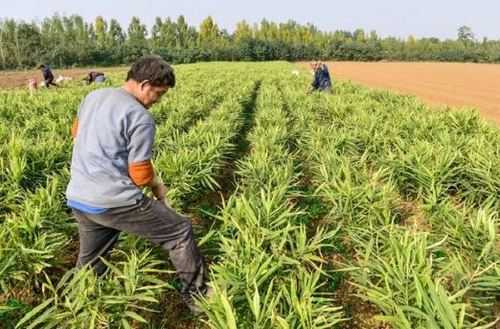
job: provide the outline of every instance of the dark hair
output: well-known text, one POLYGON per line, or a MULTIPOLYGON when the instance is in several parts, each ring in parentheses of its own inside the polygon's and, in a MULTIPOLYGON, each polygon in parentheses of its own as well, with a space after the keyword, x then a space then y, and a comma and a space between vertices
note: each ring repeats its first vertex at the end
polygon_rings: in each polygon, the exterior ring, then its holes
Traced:
POLYGON ((136 61, 128 72, 126 80, 133 80, 140 82, 147 80, 154 86, 167 86, 172 88, 175 87, 176 81, 173 68, 159 56, 145 56, 136 61))

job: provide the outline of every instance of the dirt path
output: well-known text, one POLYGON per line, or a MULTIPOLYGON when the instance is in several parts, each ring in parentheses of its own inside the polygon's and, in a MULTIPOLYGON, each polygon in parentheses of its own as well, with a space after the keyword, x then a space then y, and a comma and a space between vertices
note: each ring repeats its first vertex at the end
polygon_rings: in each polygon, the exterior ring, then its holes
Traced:
MULTIPOLYGON (((458 107, 476 107, 485 118, 500 124, 500 65, 492 64, 450 63, 421 63, 381 62, 373 63, 351 62, 329 62, 330 71, 334 79, 349 80, 371 87, 389 89, 403 93, 415 95, 432 105, 448 105, 458 107)), ((301 63, 303 67, 307 63, 301 63)))

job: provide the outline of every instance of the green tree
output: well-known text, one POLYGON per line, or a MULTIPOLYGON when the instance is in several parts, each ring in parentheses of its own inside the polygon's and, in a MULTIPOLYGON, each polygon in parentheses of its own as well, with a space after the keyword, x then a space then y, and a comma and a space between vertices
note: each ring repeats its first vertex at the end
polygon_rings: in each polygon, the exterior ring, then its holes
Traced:
POLYGON ((29 24, 22 22, 17 26, 16 40, 17 38, 16 44, 18 51, 18 61, 19 67, 32 67, 38 63, 36 63, 38 55, 41 50, 41 37, 40 32, 38 26, 34 23, 29 24))
POLYGON ((363 29, 356 29, 353 34, 353 39, 358 42, 364 42, 366 41, 366 37, 365 33, 363 29))
POLYGON ((127 52, 126 61, 130 62, 135 60, 148 52, 147 38, 147 30, 145 25, 141 23, 139 17, 133 16, 128 28, 128 37, 126 42, 127 48, 127 52))
POLYGON ((167 48, 172 49, 176 47, 178 42, 177 27, 175 22, 173 22, 170 18, 166 18, 161 27, 159 33, 159 38, 161 46, 167 48))
POLYGON ((199 30, 199 39, 200 43, 202 46, 206 46, 215 45, 218 39, 220 31, 218 26, 215 22, 211 16, 209 16, 203 20, 200 25, 199 30))
POLYGON ((128 41, 134 43, 138 43, 142 45, 146 45, 147 30, 145 25, 141 23, 140 19, 138 17, 134 16, 131 21, 128 28, 128 41))
POLYGON ((239 43, 243 40, 247 40, 253 38, 253 31, 251 26, 244 20, 237 23, 236 26, 233 36, 235 41, 239 43))
POLYGON ((464 25, 464 26, 459 27, 458 32, 458 40, 464 43, 465 44, 469 44, 473 42, 474 40, 474 33, 473 33, 471 28, 467 26, 464 25))
POLYGON ((109 47, 114 48, 121 46, 125 41, 126 37, 121 26, 120 25, 117 20, 113 19, 110 20, 110 21, 107 38, 109 47))
POLYGON ((161 30, 163 25, 163 21, 160 17, 156 17, 155 19, 155 23, 152 28, 151 33, 151 38, 153 49, 158 49, 161 45, 161 30))
POLYGON ((176 47, 180 49, 187 48, 191 48, 195 46, 197 38, 197 33, 194 27, 190 27, 186 21, 185 16, 181 15, 177 17, 176 26, 176 47))
POLYGON ((2 68, 10 68, 14 67, 19 64, 16 60, 16 42, 17 24, 15 20, 10 19, 6 19, 5 21, 0 22, 0 56, 2 60, 2 68))
POLYGON ((218 26, 212 17, 207 17, 198 27, 190 26, 183 15, 174 20, 167 18, 157 18, 149 36, 145 25, 136 17, 131 18, 127 35, 115 19, 106 20, 100 16, 88 23, 79 15, 63 16, 56 14, 38 23, 27 23, 10 19, 0 20, 0 69, 9 69, 29 66, 42 62, 55 66, 86 65, 106 65, 130 62, 142 55, 154 51, 170 61, 185 63, 202 60, 270 60, 274 59, 295 60, 303 59, 378 60, 382 59, 397 60, 467 61, 474 62, 500 62, 500 41, 484 39, 480 42, 475 40, 473 31, 467 26, 459 27, 456 40, 442 40, 435 38, 416 39, 411 36, 405 39, 390 37, 381 38, 374 30, 367 34, 364 30, 324 32, 312 24, 303 24, 290 20, 279 24, 265 19, 259 23, 251 25, 245 21, 238 22, 232 34, 218 26))
POLYGON ((94 27, 95 25, 95 30, 97 45, 100 48, 105 48, 108 46, 107 25, 106 21, 104 20, 102 16, 98 16, 95 20, 94 27))

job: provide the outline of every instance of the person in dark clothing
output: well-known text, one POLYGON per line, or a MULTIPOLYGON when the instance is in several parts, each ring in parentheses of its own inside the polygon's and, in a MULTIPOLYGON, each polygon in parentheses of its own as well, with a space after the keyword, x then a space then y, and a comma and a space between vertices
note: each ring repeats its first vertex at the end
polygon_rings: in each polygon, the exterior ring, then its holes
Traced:
POLYGON ((105 81, 106 79, 104 73, 100 72, 90 71, 87 76, 84 80, 87 81, 87 84, 90 84, 94 82, 97 83, 101 83, 105 81))
POLYGON ((312 64, 312 66, 314 74, 314 79, 311 85, 311 91, 331 91, 332 84, 328 68, 324 63, 317 62, 317 63, 312 64))
POLYGON ((39 68, 42 72, 43 77, 45 85, 48 88, 52 85, 57 87, 58 86, 55 82, 54 84, 54 76, 52 72, 48 66, 43 64, 39 66, 39 68))

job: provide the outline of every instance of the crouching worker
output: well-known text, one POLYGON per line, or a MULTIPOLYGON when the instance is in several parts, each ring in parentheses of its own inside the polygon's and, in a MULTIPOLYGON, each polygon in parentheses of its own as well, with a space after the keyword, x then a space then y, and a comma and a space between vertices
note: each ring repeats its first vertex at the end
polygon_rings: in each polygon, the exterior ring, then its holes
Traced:
POLYGON ((38 83, 36 79, 32 78, 28 80, 27 86, 31 96, 33 94, 38 88, 38 83))
POLYGON ((181 296, 191 310, 198 314, 199 310, 192 297, 208 294, 205 278, 204 260, 195 242, 190 219, 177 213, 165 203, 167 189, 152 165, 153 144, 155 133, 155 122, 148 109, 155 103, 171 88, 175 87, 175 77, 173 69, 159 57, 151 56, 141 58, 131 67, 124 84, 121 88, 105 88, 94 91, 87 95, 81 104, 75 121, 72 128, 74 143, 72 156, 70 181, 66 193, 69 205, 78 222, 80 247, 77 266, 91 265, 98 274, 103 274, 107 268, 100 258, 106 256, 118 239, 120 232, 125 232, 145 238, 162 248, 169 256, 178 276, 182 282, 181 296), (151 188, 154 198, 144 195, 142 190, 145 186, 151 188))
POLYGON ((83 79, 88 83, 86 84, 90 84, 94 82, 97 84, 98 83, 102 83, 106 81, 106 78, 104 74, 105 73, 92 71, 90 72, 89 72, 86 78, 83 79))
POLYGON ((317 62, 310 65, 313 71, 314 78, 309 92, 316 91, 326 91, 331 92, 332 84, 328 68, 324 63, 317 62))

